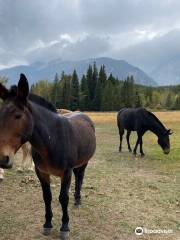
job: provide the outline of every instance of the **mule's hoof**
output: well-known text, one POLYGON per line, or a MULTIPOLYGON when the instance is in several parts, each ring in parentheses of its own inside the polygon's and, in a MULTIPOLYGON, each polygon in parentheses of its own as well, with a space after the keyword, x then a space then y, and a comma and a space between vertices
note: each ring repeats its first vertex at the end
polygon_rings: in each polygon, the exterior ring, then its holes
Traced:
POLYGON ((52 228, 43 228, 43 233, 42 231, 43 235, 47 236, 50 235, 51 231, 52 228))
POLYGON ((141 158, 144 158, 145 156, 145 154, 141 154, 141 158))
POLYGON ((70 238, 70 232, 68 231, 60 231, 60 240, 69 240, 70 238))
POLYGON ((35 169, 31 168, 26 169, 29 171, 27 172, 34 172, 34 170, 35 169))
POLYGON ((3 180, 3 178, 0 178, 0 184, 3 180))
POLYGON ((129 150, 130 154, 132 151, 130 148, 129 150))
POLYGON ((23 168, 19 167, 17 170, 18 173, 22 173, 24 171, 23 168))

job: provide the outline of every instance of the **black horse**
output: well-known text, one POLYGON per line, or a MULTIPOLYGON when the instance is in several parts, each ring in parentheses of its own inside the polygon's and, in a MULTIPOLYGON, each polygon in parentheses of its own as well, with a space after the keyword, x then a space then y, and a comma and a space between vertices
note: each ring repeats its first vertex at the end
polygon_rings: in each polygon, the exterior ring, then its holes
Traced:
POLYGON ((123 108, 118 112, 117 119, 117 123, 119 131, 120 138, 120 142, 119 151, 123 150, 122 149, 122 142, 124 131, 125 128, 127 130, 127 134, 126 136, 127 140, 128 148, 130 152, 132 151, 129 140, 131 132, 132 131, 136 131, 138 136, 137 140, 133 153, 134 154, 136 155, 138 144, 140 144, 140 151, 142 158, 144 155, 143 149, 142 147, 143 143, 142 138, 145 132, 149 130, 156 134, 158 138, 158 143, 161 147, 166 155, 170 152, 170 144, 169 137, 172 133, 170 129, 168 130, 167 130, 157 117, 152 113, 148 111, 144 108, 123 108))
POLYGON ((20 147, 26 142, 29 141, 32 146, 32 155, 35 166, 36 173, 40 181, 42 187, 43 197, 45 205, 45 223, 43 226, 43 233, 46 235, 50 234, 50 231, 52 227, 52 216, 51 204, 52 198, 50 186, 50 175, 54 175, 61 178, 61 188, 59 198, 63 213, 62 218, 62 225, 60 229, 60 233, 61 239, 69 239, 69 218, 68 211, 69 193, 72 171, 73 170, 75 177, 75 205, 79 206, 81 202, 81 195, 80 195, 85 169, 89 160, 93 155, 95 151, 96 145, 95 131, 93 123, 88 116, 81 113, 77 113, 73 114, 68 117, 59 116, 54 107, 43 99, 28 93, 29 89, 28 82, 25 75, 21 74, 19 82, 17 87, 12 87, 9 91, 0 83, 0 96, 3 100, 3 104, 0 110, 0 167, 5 168, 11 168, 12 166, 11 156, 15 154, 20 147))

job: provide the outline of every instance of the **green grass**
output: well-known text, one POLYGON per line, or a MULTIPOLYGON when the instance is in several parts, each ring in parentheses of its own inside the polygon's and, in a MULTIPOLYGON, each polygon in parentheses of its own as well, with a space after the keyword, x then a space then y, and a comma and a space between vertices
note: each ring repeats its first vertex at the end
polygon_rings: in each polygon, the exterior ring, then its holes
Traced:
MULTIPOLYGON (((144 138, 144 150, 146 154, 145 159, 135 158, 127 151, 127 147, 124 137, 123 152, 118 154, 119 137, 117 129, 114 123, 105 122, 96 124, 97 146, 97 150, 95 156, 89 164, 86 173, 82 193, 82 207, 74 210, 73 203, 74 178, 73 180, 70 192, 70 200, 69 209, 70 217, 71 239, 76 240, 121 240, 146 239, 159 240, 163 239, 176 240, 180 238, 180 148, 180 121, 166 124, 174 130, 174 135, 171 136, 171 153, 165 156, 157 143, 156 137, 152 133, 147 133, 144 138), (138 226, 146 227, 148 229, 172 229, 174 234, 160 234, 144 235, 138 238, 134 233, 134 229, 138 226)), ((41 191, 40 187, 34 173, 17 173, 15 169, 6 172, 5 180, 0 186, 0 239, 5 240, 58 239, 61 212, 58 200, 60 179, 52 177, 53 189, 53 210, 54 214, 53 223, 54 227, 51 236, 45 238, 41 233, 44 217, 44 209, 41 191)), ((135 140, 135 134, 132 134, 131 141, 133 147, 135 140)), ((21 156, 20 152, 16 159, 16 167, 21 156)))

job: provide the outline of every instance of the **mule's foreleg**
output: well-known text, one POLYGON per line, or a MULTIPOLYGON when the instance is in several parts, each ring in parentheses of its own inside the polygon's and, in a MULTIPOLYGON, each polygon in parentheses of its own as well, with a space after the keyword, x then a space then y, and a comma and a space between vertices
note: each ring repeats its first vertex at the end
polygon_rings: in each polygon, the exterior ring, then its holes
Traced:
POLYGON ((0 168, 0 182, 2 182, 4 178, 4 169, 0 168))
POLYGON ((36 168, 35 169, 37 176, 38 177, 41 184, 43 195, 43 197, 45 205, 45 222, 43 226, 43 234, 45 235, 49 235, 53 226, 52 225, 51 221, 53 216, 51 206, 52 196, 50 186, 50 176, 46 174, 42 173, 36 168))
POLYGON ((133 152, 132 151, 130 144, 130 140, 129 142, 131 131, 127 131, 127 135, 126 136, 128 148, 129 152, 133 152))
POLYGON ((60 239, 65 240, 65 239, 69 239, 69 230, 70 232, 69 225, 69 217, 68 212, 69 194, 69 189, 71 181, 72 171, 71 169, 67 170, 66 170, 61 180, 61 189, 59 197, 59 199, 62 209, 63 214, 62 217, 62 225, 60 229, 60 239))
POLYGON ((74 196, 75 200, 74 204, 77 208, 78 207, 81 205, 81 191, 84 175, 86 166, 88 165, 86 164, 78 168, 74 168, 73 170, 75 177, 75 191, 74 196))

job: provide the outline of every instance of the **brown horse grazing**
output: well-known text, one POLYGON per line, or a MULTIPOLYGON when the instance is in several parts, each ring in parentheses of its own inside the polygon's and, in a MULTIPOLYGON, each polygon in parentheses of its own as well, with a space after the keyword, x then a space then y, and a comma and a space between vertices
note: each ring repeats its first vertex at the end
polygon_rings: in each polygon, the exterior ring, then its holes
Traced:
POLYGON ((69 217, 68 213, 69 191, 71 181, 72 169, 75 175, 75 205, 79 205, 81 197, 80 193, 84 175, 85 169, 90 159, 94 154, 96 146, 95 130, 93 124, 89 117, 81 113, 75 113, 68 117, 59 116, 56 111, 48 109, 48 105, 43 103, 43 101, 38 101, 38 96, 34 101, 32 96, 29 92, 28 82, 25 75, 21 74, 17 89, 16 88, 9 90, 2 85, 0 85, 0 96, 4 101, 3 105, 0 111, 0 167, 4 168, 8 168, 12 167, 11 156, 15 154, 20 147, 26 142, 29 141, 32 146, 32 155, 35 166, 35 170, 41 184, 43 193, 43 197, 45 205, 45 223, 43 227, 43 234, 49 234, 52 227, 52 216, 51 204, 52 198, 50 186, 50 175, 54 175, 61 178, 61 189, 59 197, 59 200, 62 207, 62 225, 60 229, 60 233, 61 239, 69 239, 69 217))

